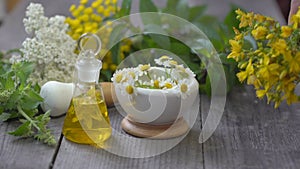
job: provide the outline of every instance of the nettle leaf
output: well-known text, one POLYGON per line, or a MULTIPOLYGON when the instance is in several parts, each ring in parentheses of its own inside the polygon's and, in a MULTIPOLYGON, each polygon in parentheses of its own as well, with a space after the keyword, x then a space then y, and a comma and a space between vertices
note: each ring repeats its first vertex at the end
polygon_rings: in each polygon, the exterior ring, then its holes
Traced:
POLYGON ((21 100, 21 105, 23 109, 28 110, 36 109, 38 106, 43 100, 43 98, 37 93, 33 90, 29 89, 31 90, 26 91, 26 92, 23 96, 21 100))
POLYGON ((7 78, 5 80, 5 89, 7 90, 11 90, 15 89, 15 83, 13 79, 13 73, 11 72, 7 74, 7 78))
POLYGON ((21 125, 15 130, 11 132, 8 132, 8 134, 16 136, 27 136, 31 135, 31 126, 29 121, 27 121, 21 125))
POLYGON ((41 88, 38 84, 34 84, 36 85, 32 86, 33 90, 37 92, 38 93, 39 93, 41 88))
POLYGON ((11 116, 11 114, 9 113, 1 113, 0 116, 0 122, 3 122, 8 120, 11 116))
POLYGON ((26 81, 30 75, 33 71, 35 67, 35 64, 31 62, 23 61, 24 62, 14 63, 12 66, 12 70, 15 74, 18 79, 19 79, 21 84, 25 84, 26 82, 26 81))
POLYGON ((10 110, 16 107, 16 103, 19 101, 22 96, 22 92, 21 94, 18 90, 14 90, 14 91, 10 96, 10 97, 5 104, 5 108, 9 110, 10 110))

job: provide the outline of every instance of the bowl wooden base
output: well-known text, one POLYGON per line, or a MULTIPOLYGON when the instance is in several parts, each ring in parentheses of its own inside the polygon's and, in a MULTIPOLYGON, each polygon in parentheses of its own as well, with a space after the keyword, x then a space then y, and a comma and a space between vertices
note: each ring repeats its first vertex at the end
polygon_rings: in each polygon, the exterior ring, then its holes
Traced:
POLYGON ((189 129, 189 127, 187 123, 182 117, 177 120, 173 123, 172 124, 160 125, 154 125, 142 123, 139 123, 132 120, 127 116, 122 120, 121 125, 122 129, 129 134, 130 134, 134 136, 145 138, 156 139, 166 139, 178 137, 186 133, 189 129))

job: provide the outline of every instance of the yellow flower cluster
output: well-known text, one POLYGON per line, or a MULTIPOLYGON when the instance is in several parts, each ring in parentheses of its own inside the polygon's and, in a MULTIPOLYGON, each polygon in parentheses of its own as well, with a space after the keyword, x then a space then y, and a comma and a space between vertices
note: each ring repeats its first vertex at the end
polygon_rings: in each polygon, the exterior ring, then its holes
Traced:
POLYGON ((237 9, 237 17, 240 21, 239 27, 241 31, 235 28, 235 37, 229 41, 231 48, 231 52, 228 56, 228 58, 232 58, 238 63, 238 67, 242 70, 237 75, 237 76, 241 82, 247 81, 247 84, 254 85, 258 98, 268 97, 268 102, 274 102, 277 109, 283 100, 286 100, 288 104, 289 104, 299 101, 299 97, 295 93, 296 84, 300 82, 300 47, 299 49, 300 32, 298 28, 300 21, 300 9, 292 18, 293 24, 289 26, 280 26, 278 22, 271 18, 262 15, 251 13, 247 13, 237 9), (247 46, 249 36, 254 39, 256 44, 251 47, 247 46))
POLYGON ((69 9, 71 13, 74 18, 67 18, 66 21, 69 24, 70 28, 69 34, 75 39, 77 40, 83 33, 91 32, 92 33, 96 33, 102 25, 103 21, 115 14, 117 11, 117 0, 95 0, 90 4, 89 5, 88 0, 80 0, 80 3, 77 7, 75 4, 71 5, 70 9, 69 9))
MULTIPOLYGON (((69 17, 66 19, 66 23, 69 24, 69 34, 74 40, 78 40, 81 35, 85 33, 92 33, 99 34, 99 30, 105 25, 105 29, 101 29, 101 35, 100 35, 102 43, 102 48, 101 52, 98 57, 103 57, 103 62, 102 69, 107 76, 111 75, 116 70, 118 63, 112 59, 112 52, 108 50, 107 44, 109 43, 110 36, 113 29, 111 20, 115 19, 116 13, 121 9, 117 6, 118 0, 95 0, 90 2, 87 0, 80 0, 80 4, 76 6, 75 4, 71 5, 70 10, 72 17, 69 17), (104 52, 106 54, 104 57, 104 52)), ((121 42, 120 49, 119 61, 125 59, 125 54, 130 52, 131 46, 131 40, 127 39, 121 42)), ((108 76, 104 81, 110 79, 108 76)))

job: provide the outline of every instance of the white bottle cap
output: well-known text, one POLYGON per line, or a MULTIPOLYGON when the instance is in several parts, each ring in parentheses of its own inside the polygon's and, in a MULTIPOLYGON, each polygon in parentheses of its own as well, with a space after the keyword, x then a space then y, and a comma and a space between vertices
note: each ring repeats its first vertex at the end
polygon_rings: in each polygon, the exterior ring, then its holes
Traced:
POLYGON ((78 72, 78 79, 83 82, 98 82, 101 68, 102 68, 102 62, 94 57, 96 56, 92 50, 84 50, 86 51, 82 51, 79 56, 79 60, 77 62, 75 66, 78 72))

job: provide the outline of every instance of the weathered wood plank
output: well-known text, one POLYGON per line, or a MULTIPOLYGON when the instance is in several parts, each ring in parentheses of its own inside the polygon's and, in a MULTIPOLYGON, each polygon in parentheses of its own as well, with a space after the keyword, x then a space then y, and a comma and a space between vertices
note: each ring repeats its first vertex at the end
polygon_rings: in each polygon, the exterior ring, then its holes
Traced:
MULTIPOLYGON (((32 138, 19 138, 9 135, 6 133, 16 128, 19 124, 15 120, 10 122, 0 123, 0 146, 1 144, 0 151, 0 168, 7 169, 11 168, 16 169, 48 169, 55 151, 55 146, 51 147, 37 141, 32 138)), ((52 129, 54 134, 58 140, 61 135, 61 128, 63 121, 64 117, 61 118, 53 119, 49 122, 49 128, 52 129)))
MULTIPOLYGON (((237 88, 228 96, 225 111, 222 119, 217 129, 213 135, 208 141, 204 143, 204 153, 205 169, 218 169, 251 168, 259 169, 278 168, 299 168, 300 164, 300 114, 285 105, 281 105, 280 109, 276 110, 270 105, 267 105, 264 100, 261 101, 256 98, 254 90, 249 87, 244 88, 237 88)), ((209 100, 205 95, 202 99, 202 111, 207 112, 209 100)), ((205 115, 202 120, 205 121, 205 115)))
MULTIPOLYGON (((107 168, 111 169, 128 168, 141 168, 145 169, 162 168, 170 169, 177 168, 203 168, 202 146, 198 143, 198 139, 200 130, 200 117, 198 114, 197 122, 183 141, 175 147, 165 153, 157 156, 146 158, 127 158, 118 156, 110 153, 104 150, 95 148, 91 146, 85 145, 76 144, 63 139, 61 145, 57 158, 54 165, 54 169, 61 169, 68 168, 79 169, 83 168, 88 169, 99 168, 103 169, 107 168)), ((113 128, 124 134, 127 134, 121 131, 120 124, 123 117, 113 108, 109 110, 112 124, 113 128)), ((133 143, 129 143, 122 140, 118 140, 118 144, 125 144, 125 146, 133 143)), ((140 147, 136 147, 137 149, 140 147)))

